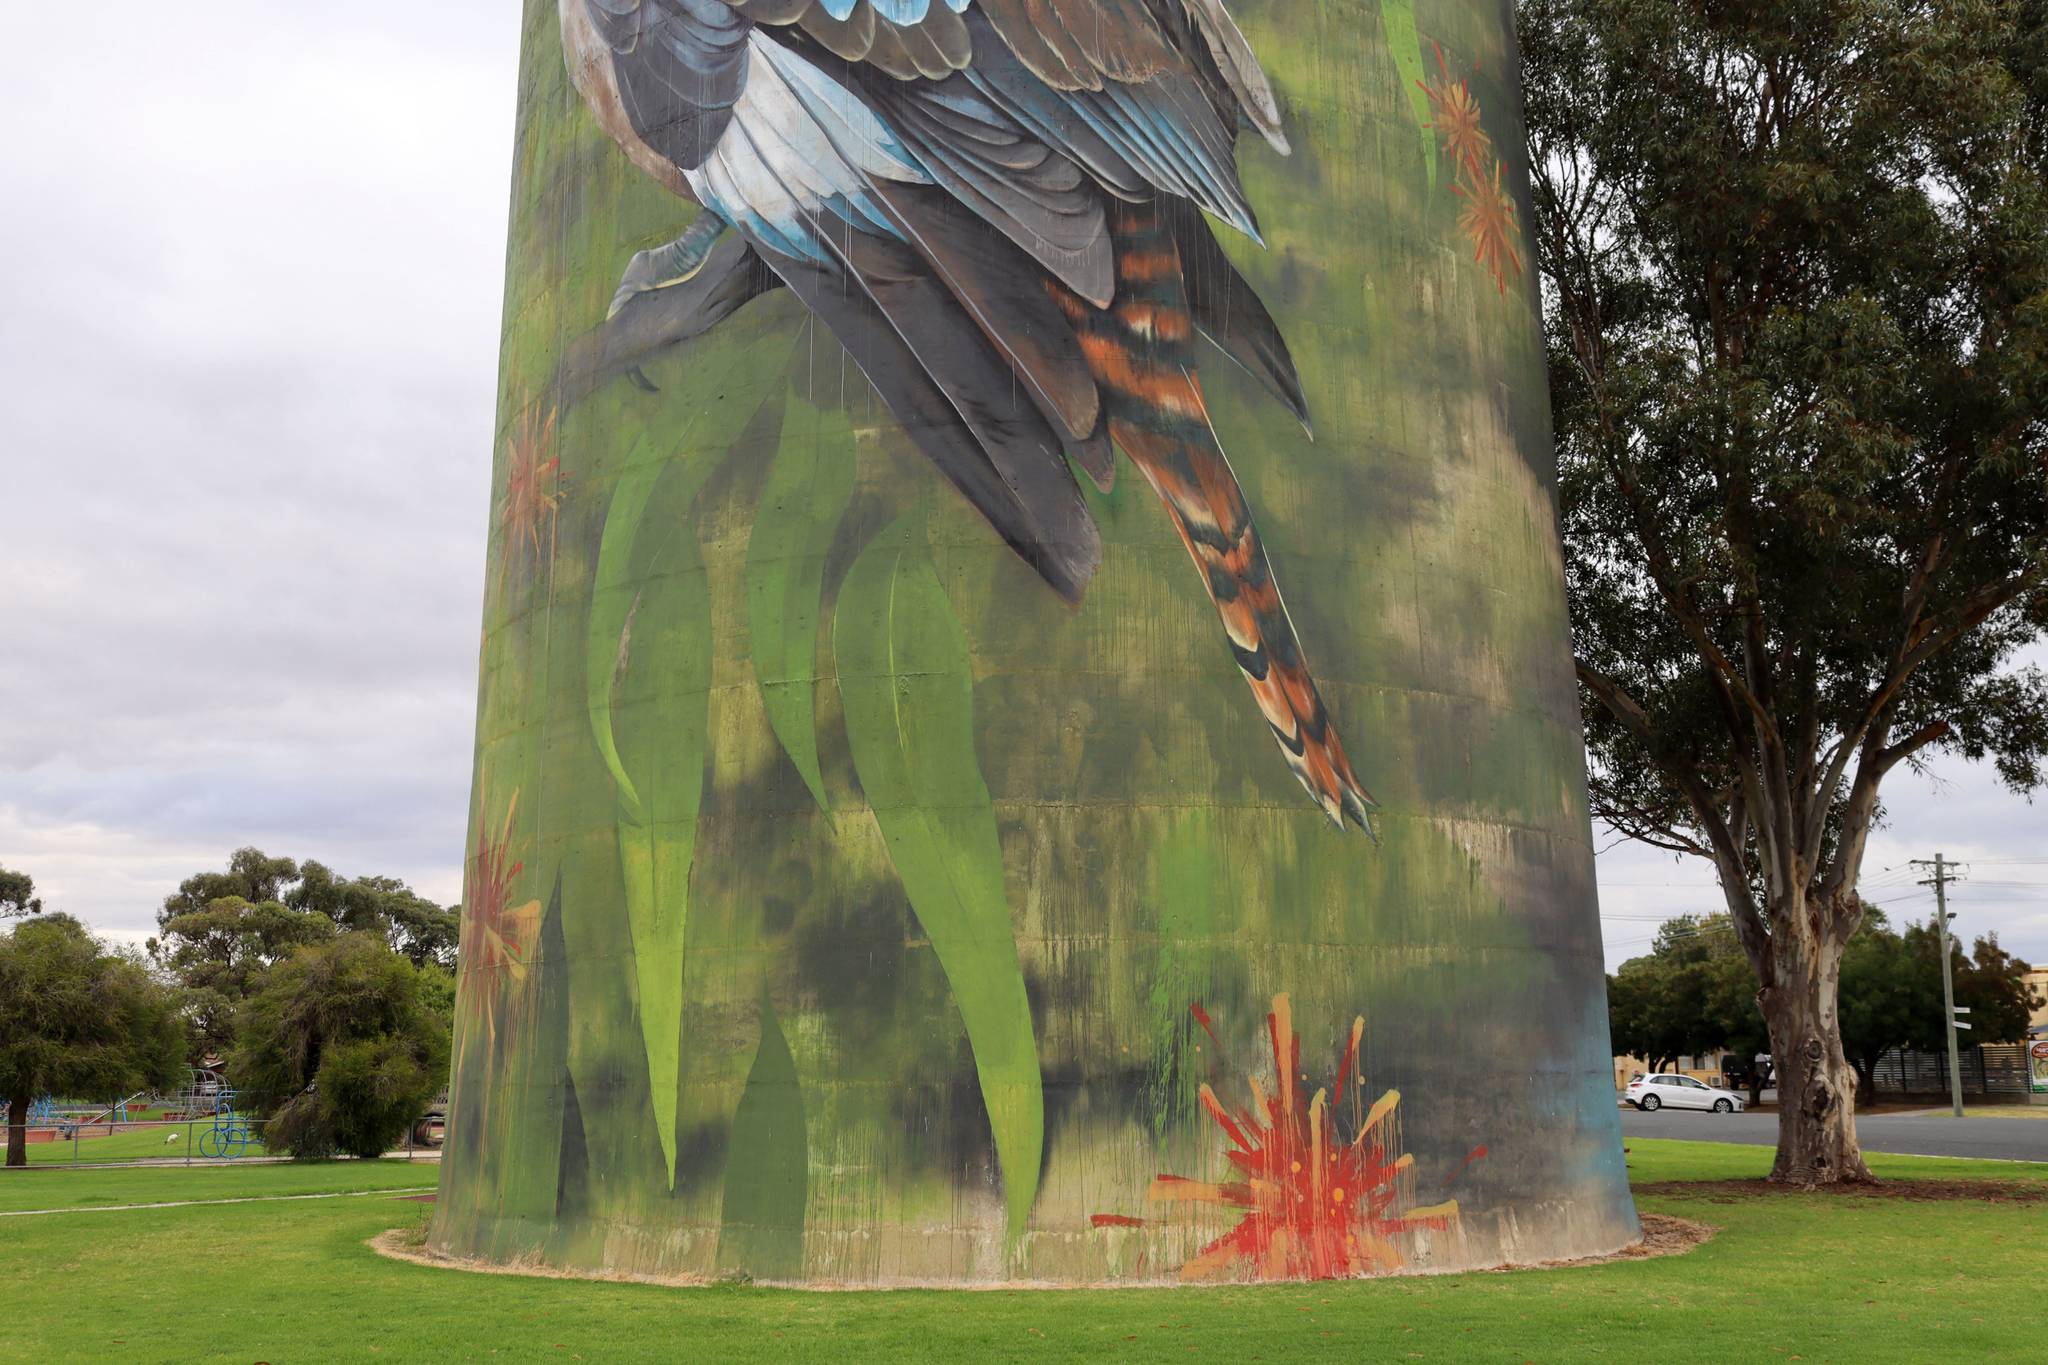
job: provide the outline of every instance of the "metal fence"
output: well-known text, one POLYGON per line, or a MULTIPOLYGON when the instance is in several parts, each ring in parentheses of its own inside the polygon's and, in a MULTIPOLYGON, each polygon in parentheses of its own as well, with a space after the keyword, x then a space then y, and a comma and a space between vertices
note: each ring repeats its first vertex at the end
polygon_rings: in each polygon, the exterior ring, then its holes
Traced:
MULTIPOLYGON (((27 1153, 30 1166, 49 1167, 135 1165, 207 1165, 283 1161, 291 1157, 270 1152, 263 1140, 265 1122, 239 1113, 122 1121, 115 1119, 96 1121, 89 1116, 57 1114, 29 1124, 27 1153)), ((407 1129, 404 1141, 385 1156, 407 1160, 436 1159, 440 1149, 439 1123, 425 1120, 407 1129)))
MULTIPOLYGON (((1964 1049, 1959 1058, 1963 1093, 1988 1097, 2009 1096, 2023 1099, 2029 1091, 2029 1064, 2026 1044, 1982 1044, 1964 1049)), ((1873 1079, 1879 1095, 1918 1096, 1945 1099, 1951 1094, 1947 1052, 1894 1049, 1883 1056, 1873 1070, 1873 1079)))

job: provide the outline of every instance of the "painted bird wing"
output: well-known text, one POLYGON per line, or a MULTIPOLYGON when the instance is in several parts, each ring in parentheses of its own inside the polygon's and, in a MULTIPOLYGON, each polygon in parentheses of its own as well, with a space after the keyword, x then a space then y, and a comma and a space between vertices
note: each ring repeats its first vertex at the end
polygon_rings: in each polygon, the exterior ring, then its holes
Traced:
MULTIPOLYGON (((1044 273, 1101 307, 1114 289, 1113 243, 1102 222, 1105 202, 1171 195, 1255 236, 1257 226, 1236 172, 1233 145, 1240 122, 1280 139, 1270 88, 1219 0, 565 0, 564 39, 574 39, 570 6, 587 5, 606 82, 634 140, 670 159, 698 200, 716 208, 859 357, 912 437, 1020 553, 1066 596, 1077 599, 1099 557, 1099 538, 1065 464, 1067 451, 1100 483, 1112 469, 1096 384, 1071 328, 1044 291, 1044 273), (1026 411, 999 411, 1006 387, 1028 401, 1026 411), (1017 381, 988 387, 990 356, 1017 381), (878 373, 910 360, 909 374, 878 373)), ((1233 356, 1269 362, 1261 377, 1300 411, 1291 362, 1264 309, 1234 306, 1251 292, 1216 248, 1199 214, 1187 214, 1191 234, 1207 247, 1212 308, 1192 298, 1197 324, 1233 356)))

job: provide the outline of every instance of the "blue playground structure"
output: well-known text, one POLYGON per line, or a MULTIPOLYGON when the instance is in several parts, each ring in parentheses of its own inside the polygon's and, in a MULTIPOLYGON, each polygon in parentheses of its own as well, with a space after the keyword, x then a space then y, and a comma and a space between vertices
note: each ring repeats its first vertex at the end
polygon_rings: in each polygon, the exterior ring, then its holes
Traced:
POLYGON ((210 1159, 234 1159, 243 1155, 256 1135, 246 1119, 237 1115, 233 1102, 236 1091, 223 1085, 214 1092, 214 1111, 212 1125, 198 1136, 199 1154, 210 1159))

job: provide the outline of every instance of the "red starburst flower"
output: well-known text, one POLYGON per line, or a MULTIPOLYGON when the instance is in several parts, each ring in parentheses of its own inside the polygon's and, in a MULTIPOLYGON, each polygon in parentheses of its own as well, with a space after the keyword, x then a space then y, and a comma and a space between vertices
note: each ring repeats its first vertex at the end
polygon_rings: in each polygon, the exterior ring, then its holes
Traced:
POLYGON ((526 982, 542 908, 537 899, 511 905, 514 883, 523 870, 523 862, 512 859, 510 844, 518 793, 514 791, 494 836, 489 820, 489 804, 480 782, 478 843, 468 862, 463 908, 464 922, 461 947, 459 1001, 466 1016, 484 1027, 487 1042, 495 1042, 500 1001, 526 982))
MULTIPOLYGON (((1458 175, 1477 180, 1484 178, 1486 166, 1492 158, 1490 138, 1482 126, 1480 106, 1470 90, 1469 80, 1461 79, 1452 83, 1447 70, 1440 81, 1423 83, 1423 89, 1433 111, 1433 124, 1445 153, 1456 168, 1458 175)), ((1438 51, 1440 66, 1444 60, 1438 51)))
POLYGON ((546 521, 546 555, 551 562, 554 550, 556 516, 562 499, 560 461, 553 453, 557 414, 552 410, 542 419, 537 404, 526 406, 507 445, 507 480, 499 517, 502 536, 500 584, 514 559, 524 559, 529 552, 537 565, 542 557, 542 522, 546 521))
MULTIPOLYGON (((1414 1164, 1411 1155, 1391 1156, 1399 1094, 1389 1090, 1367 1111, 1350 1141, 1339 1141, 1329 1091, 1318 1090, 1304 1104, 1299 1041, 1292 1028, 1288 996, 1277 995, 1267 1020, 1275 1071, 1272 1094, 1251 1076, 1252 1105, 1230 1109, 1204 1084, 1200 1103, 1231 1143, 1225 1155, 1243 1179, 1213 1184, 1165 1174, 1152 1181, 1149 1197, 1153 1202, 1206 1204, 1244 1210, 1239 1223, 1182 1267, 1183 1279, 1217 1278, 1236 1272, 1260 1279, 1330 1279, 1382 1273, 1402 1267, 1401 1237, 1418 1229, 1447 1227, 1458 1215, 1455 1201, 1397 1212, 1397 1178, 1414 1164)), ((1341 1095, 1356 1066, 1365 1023, 1355 1020, 1334 1088, 1341 1095)))
POLYGON ((1463 181, 1452 187, 1466 202, 1459 219, 1460 228, 1474 247, 1474 259, 1492 275, 1500 292, 1505 293, 1507 276, 1510 271, 1519 278, 1523 263, 1516 246, 1519 232, 1515 202, 1501 185, 1501 164, 1494 162, 1490 179, 1463 181))

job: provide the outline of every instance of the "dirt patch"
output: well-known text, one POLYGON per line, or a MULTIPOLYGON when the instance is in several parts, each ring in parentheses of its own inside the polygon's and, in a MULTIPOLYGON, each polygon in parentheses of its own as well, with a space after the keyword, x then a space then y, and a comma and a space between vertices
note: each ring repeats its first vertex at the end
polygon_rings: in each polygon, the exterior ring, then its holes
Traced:
POLYGON ((1632 1186, 1637 1195, 1667 1195, 1701 1199, 1716 1203, 1734 1203, 1756 1198, 1809 1193, 1849 1199, 1896 1200, 1915 1202, 1976 1202, 1996 1204, 2048 1204, 2048 1183, 2024 1183, 1972 1180, 1891 1179, 1872 1184, 1841 1183, 1809 1187, 1758 1179, 1715 1181, 1667 1181, 1632 1186))
POLYGON ((437 1193, 426 1193, 406 1196, 401 1197, 403 1202, 416 1202, 432 1204, 437 1201, 437 1193))
MULTIPOLYGON (((417 1265, 479 1273, 692 1287, 718 1282, 701 1276, 660 1276, 563 1269, 530 1259, 507 1264, 446 1256, 423 1248, 406 1229, 392 1229, 370 1239, 367 1244, 380 1255, 417 1265)), ((1610 1255, 1479 1268, 1474 1271, 1510 1272, 1567 1268, 1681 1255, 1710 1240, 1717 1229, 1699 1222, 1663 1214, 1644 1212, 1639 1215, 1642 1239, 1610 1255)), ((965 1285, 929 1284, 878 1286, 865 1285, 801 1284, 782 1287, 819 1291, 854 1290, 881 1292, 896 1288, 982 1290, 1062 1290, 1125 1288, 1135 1291, 1177 1287, 1158 1284, 1096 1285, 1016 1281, 965 1285)), ((1224 1284, 1177 1286, 1195 1292, 1212 1287, 1246 1288, 1241 1282, 1224 1284)))

